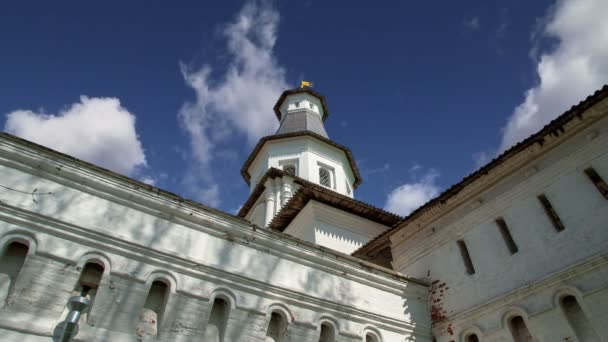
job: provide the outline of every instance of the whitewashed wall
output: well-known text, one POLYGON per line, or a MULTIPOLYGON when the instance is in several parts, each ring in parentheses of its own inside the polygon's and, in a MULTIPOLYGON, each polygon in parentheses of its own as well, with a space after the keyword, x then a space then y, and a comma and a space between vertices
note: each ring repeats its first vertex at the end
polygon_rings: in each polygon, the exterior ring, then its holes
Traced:
POLYGON ((372 221, 331 207, 317 201, 311 200, 307 204, 285 230, 285 233, 299 238, 346 254, 350 254, 374 237, 390 228, 372 221))
POLYGON ((4 190, 0 191, 0 240, 3 246, 14 238, 29 243, 30 251, 13 291, 0 311, 0 337, 8 341, 47 340, 64 311, 64 306, 78 278, 80 269, 87 260, 96 260, 104 264, 106 270, 91 313, 90 324, 82 324, 80 336, 85 341, 135 341, 135 326, 149 286, 157 276, 171 284, 171 293, 159 331, 158 341, 201 341, 214 297, 219 294, 230 300, 231 307, 227 341, 263 341, 272 309, 281 310, 288 319, 288 340, 293 341, 317 341, 321 320, 331 320, 338 328, 340 341, 361 341, 366 330, 377 331, 385 342, 413 338, 417 341, 430 341, 430 324, 426 311, 426 287, 415 282, 404 280, 347 256, 340 256, 281 234, 255 228, 244 220, 158 193, 156 189, 120 178, 70 159, 19 143, 4 135, 0 135, 0 177, 2 185, 25 191, 52 192, 52 195, 34 196, 4 190))
POLYGON ((592 327, 604 342, 608 339, 608 201, 604 198, 584 173, 584 169, 592 166, 604 179, 608 181, 608 119, 604 118, 504 178, 489 181, 486 190, 436 220, 429 222, 415 234, 406 238, 394 236, 392 249, 395 269, 410 276, 432 282, 430 300, 432 318, 436 321, 434 331, 439 342, 462 341, 468 332, 475 332, 484 341, 513 341, 505 321, 514 315, 523 316, 535 341, 576 341, 572 327, 566 322, 563 310, 559 307, 559 297, 567 294, 576 296, 592 327), (560 232, 556 231, 537 198, 542 193, 546 194, 566 228, 560 232), (494 221, 498 217, 504 218, 520 251, 511 255, 494 221), (475 270, 474 275, 467 274, 457 243, 460 238, 466 242, 475 270))

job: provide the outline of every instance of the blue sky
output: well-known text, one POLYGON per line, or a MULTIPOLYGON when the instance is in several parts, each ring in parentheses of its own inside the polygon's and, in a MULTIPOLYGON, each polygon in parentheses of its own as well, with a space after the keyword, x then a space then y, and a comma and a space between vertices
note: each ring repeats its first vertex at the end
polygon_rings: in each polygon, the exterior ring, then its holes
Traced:
POLYGON ((500 1, 386 2, 381 5, 360 1, 309 1, 184 1, 174 4, 158 1, 105 2, 97 7, 75 1, 51 2, 13 2, 0 10, 0 114, 4 130, 227 211, 235 212, 248 196, 248 188, 238 172, 258 138, 277 129, 272 106, 283 89, 296 87, 300 79, 314 80, 316 90, 325 95, 332 114, 326 124, 331 138, 352 149, 365 180, 356 193, 358 199, 404 214, 453 184, 504 149, 528 135, 608 81, 608 25, 602 15, 608 12, 606 0, 545 1, 500 1))

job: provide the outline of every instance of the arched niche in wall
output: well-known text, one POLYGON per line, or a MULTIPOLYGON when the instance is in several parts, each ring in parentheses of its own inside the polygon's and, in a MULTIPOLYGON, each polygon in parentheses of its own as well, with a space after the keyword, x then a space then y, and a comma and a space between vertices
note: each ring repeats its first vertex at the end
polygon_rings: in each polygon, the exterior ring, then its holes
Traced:
POLYGON ((324 317, 320 320, 319 329, 319 337, 318 342, 332 342, 336 341, 339 329, 337 327, 337 322, 332 318, 328 317, 324 317))
POLYGON ((293 315, 285 305, 279 304, 274 304, 269 307, 269 318, 266 335, 266 342, 283 342, 287 341, 288 331, 290 319, 293 315))
POLYGON ((581 303, 583 303, 581 292, 574 288, 562 288, 556 295, 555 300, 562 311, 570 327, 575 334, 578 341, 583 342, 599 341, 600 338, 596 330, 582 306, 581 303))
POLYGON ((136 327, 136 335, 141 338, 157 336, 160 329, 164 321, 163 320, 170 294, 175 291, 176 283, 173 277, 163 272, 155 272, 150 275, 147 282, 148 290, 144 303, 139 314, 139 321, 136 327))
POLYGON ((473 333, 470 334, 466 336, 464 341, 467 342, 480 342, 480 340, 477 334, 473 333))
POLYGON ((460 335, 461 337, 461 341, 466 342, 480 342, 483 335, 483 334, 480 328, 474 325, 472 326, 467 327, 469 328, 464 329, 460 335))
POLYGON ((211 342, 222 342, 226 341, 226 332, 231 309, 235 307, 235 300, 232 293, 223 289, 218 289, 213 292, 211 296, 211 308, 205 331, 203 340, 211 342))
POLYGON ((363 331, 363 341, 366 342, 382 342, 382 338, 380 333, 376 328, 367 326, 363 331))
MULTIPOLYGON (((110 263, 109 258, 102 254, 97 252, 86 252, 79 260, 76 265, 76 269, 81 271, 80 272, 78 279, 74 285, 72 292, 73 297, 81 295, 89 299, 89 306, 81 318, 81 322, 88 322, 92 314, 95 307, 94 304, 99 292, 100 287, 104 278, 110 275, 110 263)), ((69 311, 66 306, 61 317, 65 317, 69 311)))
POLYGON ((94 262, 88 262, 83 267, 78 281, 73 291, 73 294, 83 296, 89 299, 89 306, 87 312, 84 313, 82 318, 84 321, 88 321, 88 313, 92 311, 94 304, 97 292, 101 283, 102 277, 104 272, 104 268, 101 264, 94 262))
POLYGON ((4 304, 15 288, 15 285, 28 256, 34 254, 36 247, 36 241, 32 236, 24 234, 12 233, 0 238, 0 301, 4 304))
POLYGON ((514 306, 507 308, 502 316, 502 328, 507 329, 515 342, 525 342, 534 341, 533 336, 529 328, 528 319, 528 315, 527 311, 520 307, 514 306))
POLYGON ((509 330, 513 338, 514 342, 528 342, 533 341, 532 336, 528 328, 526 323, 522 316, 517 315, 509 318, 508 323, 509 330))

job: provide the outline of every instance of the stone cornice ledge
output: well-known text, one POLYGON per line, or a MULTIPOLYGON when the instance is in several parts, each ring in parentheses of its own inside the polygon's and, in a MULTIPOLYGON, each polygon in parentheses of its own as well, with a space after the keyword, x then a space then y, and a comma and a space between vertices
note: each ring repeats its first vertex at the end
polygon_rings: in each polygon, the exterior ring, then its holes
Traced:
POLYGON ((70 187, 104 198, 108 200, 188 227, 216 237, 250 246, 260 250, 273 253, 308 266, 344 276, 349 279, 390 292, 403 294, 411 291, 410 282, 425 286, 424 282, 408 278, 401 274, 345 254, 333 251, 284 234, 256 227, 243 219, 187 200, 159 189, 65 155, 2 133, 0 137, 0 165, 11 167, 63 184, 68 183, 70 187))

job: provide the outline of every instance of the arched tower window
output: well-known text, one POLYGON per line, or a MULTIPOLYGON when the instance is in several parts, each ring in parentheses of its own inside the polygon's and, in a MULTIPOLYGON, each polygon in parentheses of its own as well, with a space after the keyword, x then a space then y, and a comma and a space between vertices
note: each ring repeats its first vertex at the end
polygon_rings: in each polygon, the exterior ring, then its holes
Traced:
POLYGON ((88 313, 92 312, 94 301, 97 294, 98 289, 100 285, 104 270, 102 266, 96 263, 90 262, 85 265, 81 273, 79 280, 74 289, 73 294, 83 296, 89 299, 89 307, 87 311, 83 316, 83 320, 86 321, 88 320, 88 313))
POLYGON ((465 340, 467 342, 478 342, 480 341, 477 335, 475 334, 471 334, 467 336, 465 340))
POLYGON ((521 316, 514 316, 509 321, 509 328, 513 338, 515 342, 529 342, 533 341, 532 336, 527 327, 524 320, 521 316))
POLYGON ((5 301, 10 293, 13 291, 15 283, 25 261, 29 249, 27 245, 19 242, 13 242, 7 245, 0 259, 0 300, 5 301))
POLYGON ((162 318, 169 295, 169 288, 165 282, 159 280, 155 280, 150 287, 146 300, 140 314, 140 321, 136 328, 137 335, 141 337, 146 336, 157 336, 158 328, 161 326, 162 318))
POLYGON ((216 342, 223 342, 225 339, 225 333, 230 310, 230 306, 227 301, 221 298, 216 298, 214 301, 209 318, 204 337, 203 341, 216 342))
POLYGON ((334 342, 335 340, 335 331, 332 325, 327 323, 322 323, 321 326, 320 333, 319 342, 334 342))
POLYGON ((287 324, 285 318, 280 313, 276 312, 272 312, 270 321, 267 332, 267 341, 278 342, 284 342, 286 337, 287 328, 287 324))
POLYGON ((596 332, 583 311, 575 297, 571 295, 569 295, 562 298, 560 302, 566 317, 571 327, 574 331, 579 341, 584 342, 599 341, 600 339, 596 332))

